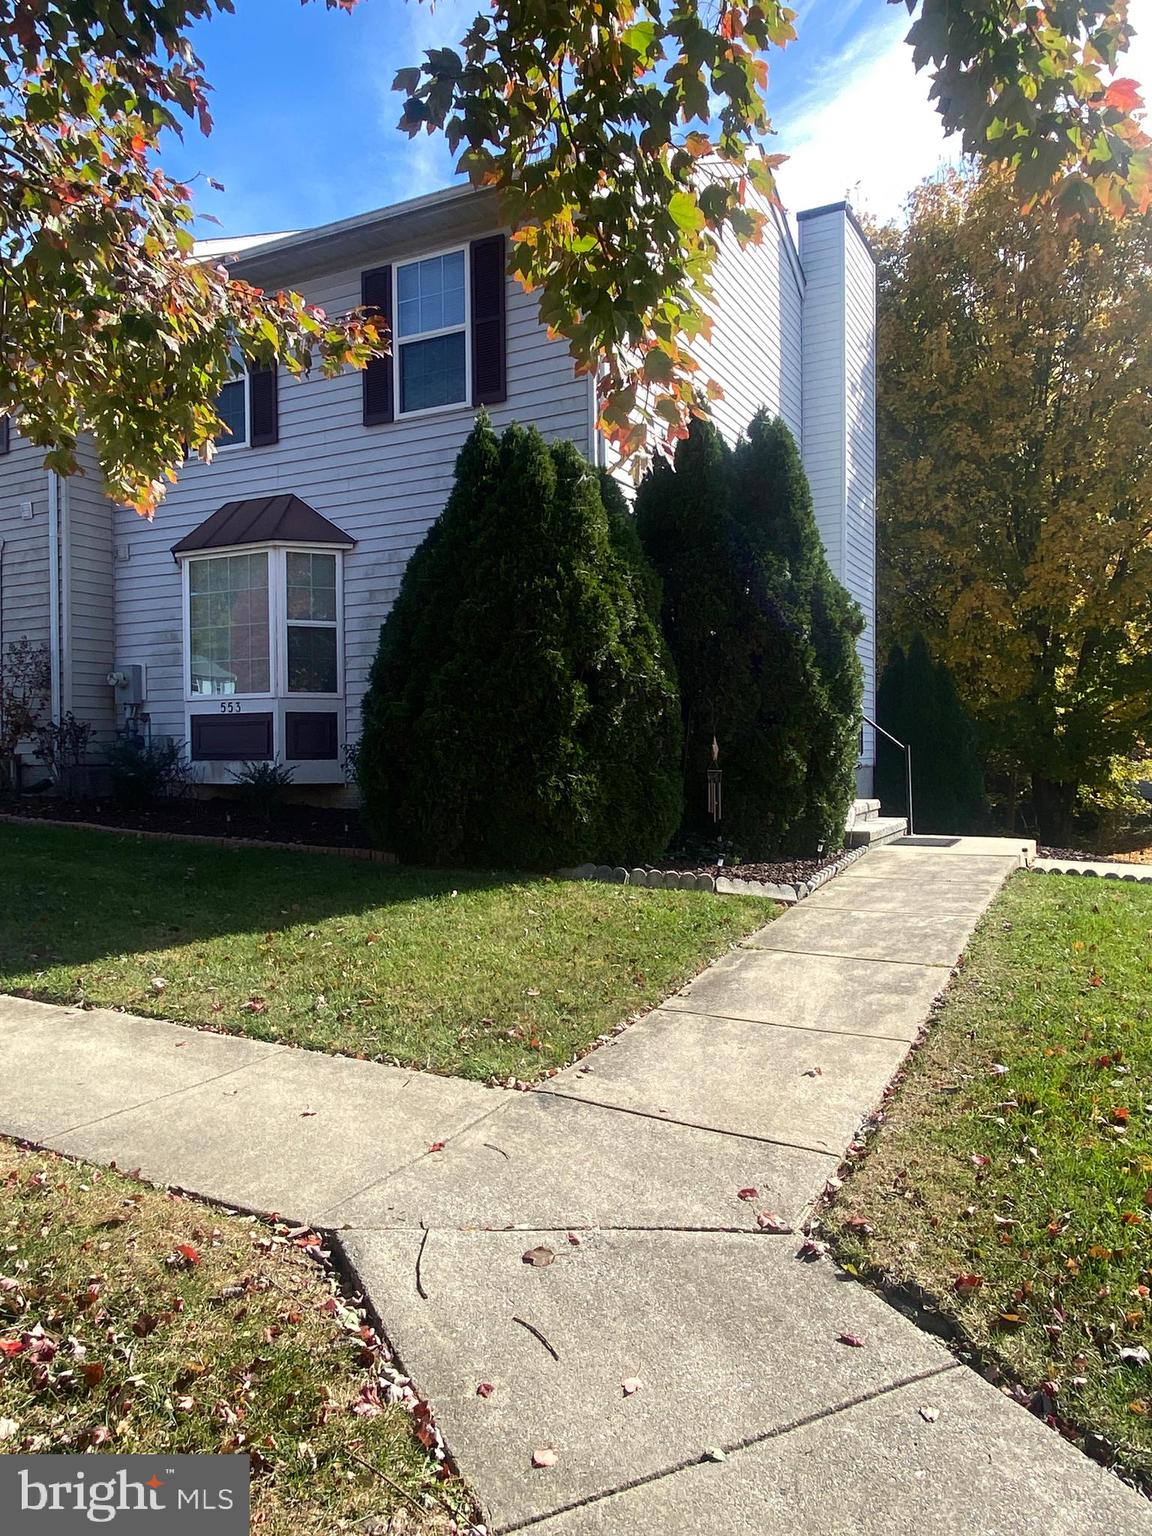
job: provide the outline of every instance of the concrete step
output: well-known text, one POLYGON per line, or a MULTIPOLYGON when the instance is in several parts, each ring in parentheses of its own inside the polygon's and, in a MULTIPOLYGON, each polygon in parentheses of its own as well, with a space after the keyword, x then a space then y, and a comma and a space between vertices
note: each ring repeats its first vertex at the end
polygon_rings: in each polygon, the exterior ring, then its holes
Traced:
POLYGON ((863 821, 876 819, 879 815, 881 810, 881 803, 879 799, 865 799, 859 798, 854 800, 846 818, 846 828, 849 829, 863 821))
POLYGON ((858 821, 846 832, 846 846, 850 848, 878 846, 906 835, 908 830, 906 817, 885 817, 876 815, 862 821, 858 821))

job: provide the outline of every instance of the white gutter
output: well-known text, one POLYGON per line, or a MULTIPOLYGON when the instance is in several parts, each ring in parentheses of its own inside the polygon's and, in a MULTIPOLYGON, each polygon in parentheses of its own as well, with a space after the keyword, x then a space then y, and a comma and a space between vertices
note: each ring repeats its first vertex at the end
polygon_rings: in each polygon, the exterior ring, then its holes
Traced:
POLYGON ((58 476, 59 526, 61 586, 60 597, 61 621, 61 714, 55 718, 59 720, 73 708, 73 649, 70 502, 70 486, 67 478, 58 476))
POLYGON ((60 594, 61 583, 60 538, 59 477, 51 469, 48 473, 47 493, 48 497, 49 626, 50 684, 50 711, 52 721, 59 722, 62 714, 61 701, 60 594))

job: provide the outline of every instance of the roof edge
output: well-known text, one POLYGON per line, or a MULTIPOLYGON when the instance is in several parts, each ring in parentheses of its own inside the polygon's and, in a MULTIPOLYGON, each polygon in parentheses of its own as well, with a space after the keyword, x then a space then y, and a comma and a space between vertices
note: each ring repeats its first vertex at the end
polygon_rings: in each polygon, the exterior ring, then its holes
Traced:
POLYGON ((835 213, 842 213, 859 237, 874 261, 876 260, 876 254, 869 236, 849 203, 845 200, 799 211, 795 216, 798 224, 819 217, 835 213))

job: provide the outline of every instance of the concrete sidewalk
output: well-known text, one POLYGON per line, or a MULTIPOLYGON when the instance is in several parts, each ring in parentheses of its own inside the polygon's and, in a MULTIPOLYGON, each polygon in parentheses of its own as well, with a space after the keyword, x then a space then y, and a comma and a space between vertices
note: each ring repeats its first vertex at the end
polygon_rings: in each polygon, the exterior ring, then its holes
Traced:
POLYGON ((539 1525, 546 1536, 694 1536, 963 1532, 1119 1536, 1152 1531, 1152 1507, 961 1365, 936 1341, 825 1260, 797 1261, 798 1238, 760 1230, 760 1212, 797 1227, 907 1051, 985 907, 1021 859, 1019 846, 962 840, 949 847, 900 842, 873 851, 805 903, 770 924, 661 1008, 532 1094, 510 1094, 463 1082, 106 1014, 0 1000, 0 1130, 228 1202, 336 1229, 393 1346, 436 1412, 450 1449, 499 1533, 539 1525), (533 1469, 534 1450, 555 1449, 553 1468, 533 1469), (538 1268, 522 1256, 539 1246, 555 1257, 538 1268))

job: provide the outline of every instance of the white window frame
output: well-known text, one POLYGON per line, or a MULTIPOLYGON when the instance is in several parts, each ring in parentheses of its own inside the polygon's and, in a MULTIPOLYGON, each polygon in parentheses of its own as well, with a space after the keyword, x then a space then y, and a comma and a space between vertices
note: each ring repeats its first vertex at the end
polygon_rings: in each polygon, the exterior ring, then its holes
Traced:
POLYGON ((216 454, 239 448, 246 448, 250 446, 251 432, 251 378, 249 366, 246 362, 242 373, 231 376, 221 388, 238 384, 243 386, 244 409, 244 432, 243 437, 235 435, 224 437, 214 443, 216 454))
POLYGON ((395 404, 394 415, 396 419, 411 419, 470 409, 472 396, 472 358, 471 279, 468 245, 455 245, 413 256, 404 260, 395 260, 392 265, 393 392, 395 404), (399 332, 399 275, 401 268, 458 253, 462 253, 464 260, 464 319, 462 325, 454 325, 402 337, 399 332), (401 349, 411 343, 429 340, 441 336, 455 334, 462 329, 464 334, 464 397, 458 401, 406 411, 402 406, 401 349))
POLYGON ((184 700, 191 712, 221 713, 224 702, 232 702, 239 706, 265 704, 269 701, 305 705, 312 701, 339 703, 345 694, 344 615, 344 548, 327 544, 273 543, 189 551, 180 558, 182 602, 182 667, 184 700), (266 553, 268 557, 269 635, 269 691, 257 693, 209 694, 191 692, 191 615, 190 568, 193 561, 266 553), (337 690, 330 693, 288 692, 287 647, 289 622, 307 627, 332 628, 327 621, 289 620, 287 610, 287 555, 291 553, 329 554, 336 558, 336 623, 337 690))

